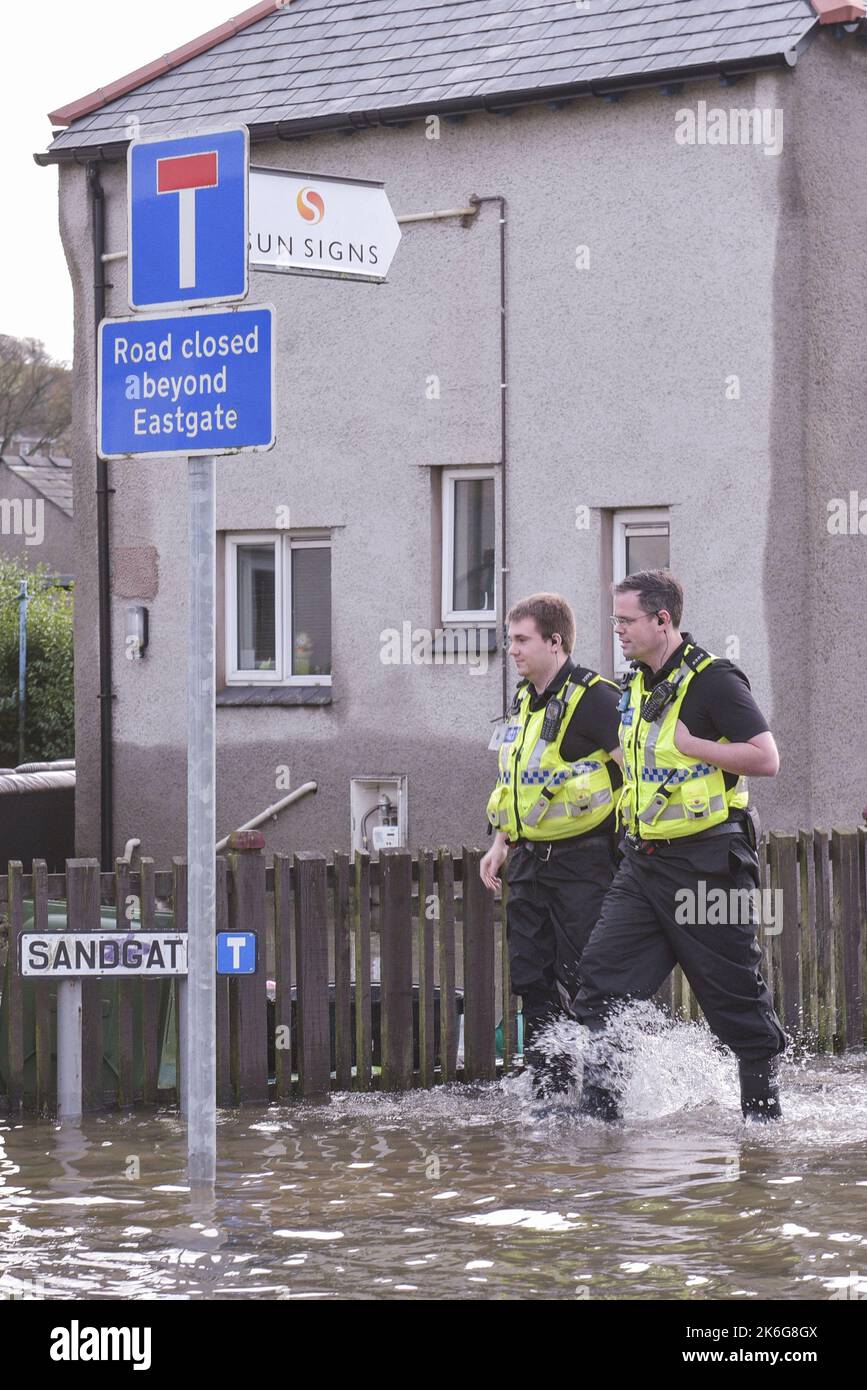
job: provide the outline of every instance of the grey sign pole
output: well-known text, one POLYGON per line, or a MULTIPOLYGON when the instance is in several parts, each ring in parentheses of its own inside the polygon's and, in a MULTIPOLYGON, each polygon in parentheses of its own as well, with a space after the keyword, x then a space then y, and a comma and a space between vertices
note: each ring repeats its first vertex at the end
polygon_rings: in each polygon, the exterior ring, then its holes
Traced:
POLYGON ((216 1174, 216 971, 215 948, 216 857, 215 776, 215 600, 216 578, 215 499, 215 462, 213 457, 188 458, 188 670, 187 693, 188 721, 188 962, 185 1045, 181 1055, 188 1135, 188 1174, 191 1187, 213 1186, 216 1174))

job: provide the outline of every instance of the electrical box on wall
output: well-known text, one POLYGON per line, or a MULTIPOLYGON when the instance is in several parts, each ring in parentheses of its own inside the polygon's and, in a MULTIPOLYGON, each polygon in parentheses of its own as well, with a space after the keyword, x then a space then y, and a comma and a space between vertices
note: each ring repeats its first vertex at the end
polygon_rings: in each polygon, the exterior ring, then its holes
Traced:
POLYGON ((375 777, 358 777, 350 779, 351 841, 352 852, 357 849, 375 853, 385 848, 402 847, 407 845, 407 779, 405 775, 375 777))

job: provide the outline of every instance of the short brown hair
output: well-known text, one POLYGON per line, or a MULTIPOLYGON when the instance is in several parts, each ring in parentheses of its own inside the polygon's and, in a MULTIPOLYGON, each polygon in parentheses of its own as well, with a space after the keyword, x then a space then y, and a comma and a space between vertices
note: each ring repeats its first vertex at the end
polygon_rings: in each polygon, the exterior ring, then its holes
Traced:
POLYGON ((683 588, 674 575, 667 569, 659 569, 635 572, 612 586, 612 593, 635 592, 638 596, 640 607, 645 614, 650 614, 665 610, 670 614, 674 627, 679 628, 683 610, 683 588))
POLYGON ((542 592, 530 596, 513 605, 507 616, 507 623, 530 617, 535 623, 542 637, 548 641, 557 633, 561 636, 564 652, 571 654, 574 644, 576 626, 574 612, 566 600, 558 594, 542 592))

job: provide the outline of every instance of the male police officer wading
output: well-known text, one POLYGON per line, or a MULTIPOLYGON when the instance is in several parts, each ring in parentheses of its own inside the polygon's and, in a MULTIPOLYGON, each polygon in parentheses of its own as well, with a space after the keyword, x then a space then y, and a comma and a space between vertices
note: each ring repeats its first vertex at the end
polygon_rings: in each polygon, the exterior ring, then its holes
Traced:
POLYGON ((522 998, 525 1065, 532 1069, 534 1094, 541 1099, 568 1088, 573 1075, 568 1054, 548 1056, 535 1043, 542 1028, 565 1013, 564 1004, 578 988, 578 963, 614 874, 614 809, 622 778, 611 751, 617 751, 618 687, 570 659, 575 633, 574 613, 560 595, 540 593, 515 604, 508 616, 510 652, 521 678, 499 752, 499 776, 486 808, 496 839, 480 864, 481 880, 494 892, 501 884, 497 876, 512 846, 508 867, 507 930, 512 988, 522 998))
POLYGON ((760 954, 755 935, 755 894, 760 884, 755 827, 748 810, 747 776, 776 776, 780 763, 774 739, 741 671, 699 647, 688 632, 680 633, 683 588, 667 570, 636 572, 614 586, 614 626, 632 669, 622 682, 619 756, 625 779, 619 814, 626 833, 623 859, 581 961, 581 987, 572 1005, 577 1018, 592 1031, 585 1059, 581 1112, 609 1120, 620 1117, 626 1052, 620 1030, 609 1018, 626 999, 650 999, 679 962, 711 1028, 738 1058, 743 1116, 769 1120, 780 1117, 776 1065, 786 1040, 759 968, 760 954), (714 890, 723 890, 720 899, 734 905, 723 922, 681 912, 685 893, 702 902, 714 890))

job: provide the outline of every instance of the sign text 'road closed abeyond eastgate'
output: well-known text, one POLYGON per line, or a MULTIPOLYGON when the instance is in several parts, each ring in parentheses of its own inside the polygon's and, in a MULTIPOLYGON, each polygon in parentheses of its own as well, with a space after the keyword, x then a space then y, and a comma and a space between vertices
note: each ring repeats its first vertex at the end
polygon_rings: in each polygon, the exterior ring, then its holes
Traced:
POLYGON ((99 336, 99 378, 98 453, 104 458, 210 455, 272 448, 275 440, 274 401, 274 307, 261 305, 213 311, 196 310, 167 315, 103 320, 99 336))

